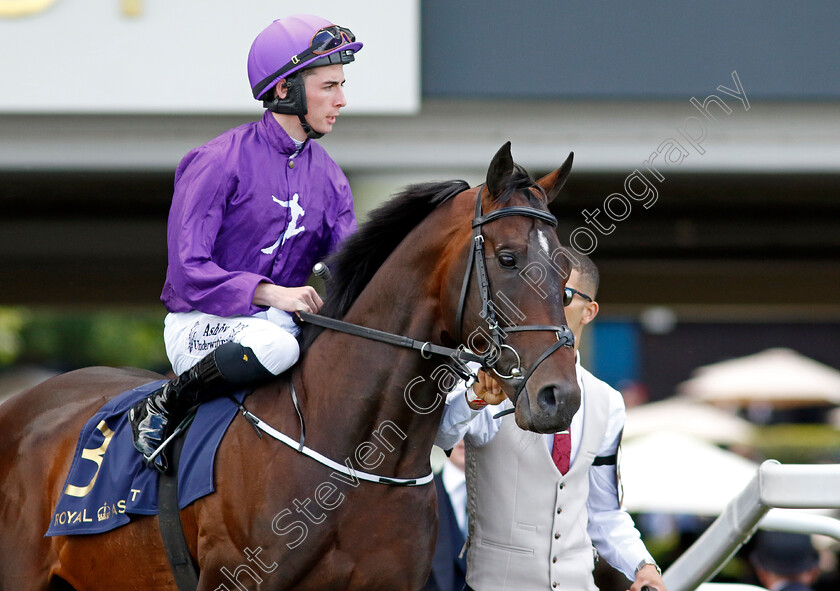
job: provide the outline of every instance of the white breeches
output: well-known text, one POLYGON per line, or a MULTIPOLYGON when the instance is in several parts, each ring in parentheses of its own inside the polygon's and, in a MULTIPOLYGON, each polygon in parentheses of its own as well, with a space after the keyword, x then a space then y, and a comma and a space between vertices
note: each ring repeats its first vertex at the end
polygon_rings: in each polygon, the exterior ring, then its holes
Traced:
POLYGON ((195 311, 180 313, 170 313, 165 317, 164 336, 166 352, 175 373, 179 375, 186 371, 221 344, 232 341, 251 348, 261 364, 274 375, 278 375, 290 367, 298 360, 300 351, 296 337, 300 331, 289 313, 270 308, 251 316, 222 317, 195 311))

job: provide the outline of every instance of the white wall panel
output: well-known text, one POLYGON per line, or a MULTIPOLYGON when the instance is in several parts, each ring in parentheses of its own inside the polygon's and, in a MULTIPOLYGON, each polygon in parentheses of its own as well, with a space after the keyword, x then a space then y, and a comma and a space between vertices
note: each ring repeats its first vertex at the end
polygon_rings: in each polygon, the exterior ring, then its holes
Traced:
POLYGON ((351 29, 365 45, 355 63, 346 66, 348 113, 381 114, 410 114, 420 109, 419 33, 419 0, 355 1, 320 0, 307 2, 240 0, 236 2, 217 0, 0 0, 0 113, 69 113, 240 114, 260 112, 261 104, 251 98, 246 66, 247 56, 253 38, 274 19, 298 12, 312 12, 351 29))

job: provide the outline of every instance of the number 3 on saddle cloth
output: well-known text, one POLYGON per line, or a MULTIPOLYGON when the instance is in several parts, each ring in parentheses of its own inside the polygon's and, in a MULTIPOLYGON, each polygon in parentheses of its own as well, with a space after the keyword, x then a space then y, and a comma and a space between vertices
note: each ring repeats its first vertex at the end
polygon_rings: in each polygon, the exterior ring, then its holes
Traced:
MULTIPOLYGON (((128 523, 131 515, 156 515, 158 508, 158 472, 145 466, 141 455, 134 447, 131 427, 126 416, 128 409, 166 382, 161 380, 124 392, 104 405, 85 425, 81 432, 70 469, 48 529, 45 536, 92 534, 105 532, 128 523)), ((181 509, 199 498, 213 492, 213 466, 216 450, 226 430, 236 414, 239 406, 229 398, 221 397, 201 405, 187 434, 181 457, 178 475, 178 504, 181 509)), ((234 397, 240 403, 245 395, 244 391, 234 397)))

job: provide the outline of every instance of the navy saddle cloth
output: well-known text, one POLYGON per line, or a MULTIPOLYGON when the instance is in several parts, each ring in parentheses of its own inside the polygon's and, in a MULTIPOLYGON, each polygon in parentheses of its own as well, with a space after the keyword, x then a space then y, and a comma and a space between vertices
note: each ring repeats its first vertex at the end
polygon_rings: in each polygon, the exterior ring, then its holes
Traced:
MULTIPOLYGON (((46 536, 92 534, 108 531, 128 523, 131 515, 156 515, 158 506, 158 472, 144 465, 141 454, 134 448, 132 431, 126 415, 129 408, 165 383, 161 380, 125 392, 105 404, 85 425, 79 437, 71 467, 55 510, 46 536)), ((183 508, 197 499, 214 492, 213 467, 216 451, 223 436, 237 412, 238 406, 231 398, 222 397, 200 405, 185 440, 178 473, 179 488, 178 493, 179 507, 183 508)), ((247 392, 240 392, 235 397, 240 403, 247 392)))

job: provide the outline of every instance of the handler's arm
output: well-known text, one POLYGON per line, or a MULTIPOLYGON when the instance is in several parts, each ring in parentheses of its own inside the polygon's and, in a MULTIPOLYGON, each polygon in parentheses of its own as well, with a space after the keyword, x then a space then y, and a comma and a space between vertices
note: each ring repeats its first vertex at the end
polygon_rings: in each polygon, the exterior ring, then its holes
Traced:
POLYGON ((659 591, 667 591, 655 566, 642 566, 653 562, 630 515, 620 505, 617 455, 626 416, 623 401, 616 392, 613 397, 607 429, 596 459, 589 471, 590 490, 586 505, 589 517, 588 530, 591 540, 601 556, 611 565, 623 573, 629 580, 634 581, 631 591, 641 591, 641 586, 648 585, 659 591))

